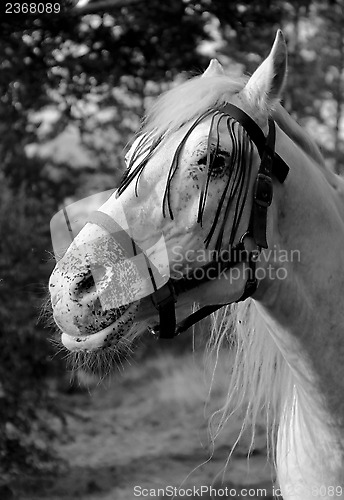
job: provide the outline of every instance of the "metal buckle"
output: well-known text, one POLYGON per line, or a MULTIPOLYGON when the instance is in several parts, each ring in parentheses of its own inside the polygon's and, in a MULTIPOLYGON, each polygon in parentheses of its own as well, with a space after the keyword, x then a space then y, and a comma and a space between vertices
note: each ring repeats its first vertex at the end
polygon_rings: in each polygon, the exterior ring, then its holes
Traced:
POLYGON ((152 335, 155 340, 159 340, 159 327, 158 325, 154 327, 149 326, 147 327, 148 333, 152 335))
POLYGON ((273 196, 273 186, 271 177, 261 173, 258 173, 255 185, 254 198, 255 203, 260 206, 266 208, 270 206, 272 202, 273 196))

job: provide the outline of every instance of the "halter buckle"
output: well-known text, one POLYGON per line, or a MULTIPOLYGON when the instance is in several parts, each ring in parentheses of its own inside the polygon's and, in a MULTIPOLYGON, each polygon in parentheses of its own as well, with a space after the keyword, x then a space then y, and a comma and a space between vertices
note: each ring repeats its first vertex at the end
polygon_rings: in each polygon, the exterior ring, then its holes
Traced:
POLYGON ((164 286, 157 290, 151 295, 151 299, 153 303, 157 310, 159 310, 159 308, 163 307, 170 302, 176 303, 177 301, 176 295, 174 289, 172 282, 169 280, 164 286))
POLYGON ((158 338, 171 339, 176 336, 176 323, 175 304, 177 300, 173 284, 170 279, 164 286, 153 293, 151 297, 153 303, 159 313, 159 326, 154 328, 156 334, 160 336, 158 338))
POLYGON ((273 186, 271 177, 261 173, 259 173, 256 180, 254 194, 254 202, 258 205, 266 208, 270 206, 272 202, 273 196, 273 186))

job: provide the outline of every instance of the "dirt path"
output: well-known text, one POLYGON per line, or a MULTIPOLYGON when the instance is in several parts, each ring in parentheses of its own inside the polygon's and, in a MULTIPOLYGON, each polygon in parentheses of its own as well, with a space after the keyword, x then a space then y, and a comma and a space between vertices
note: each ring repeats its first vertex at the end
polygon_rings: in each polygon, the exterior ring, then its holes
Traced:
MULTIPOLYGON (((259 428, 254 453, 248 464, 246 457, 249 438, 244 439, 233 456, 221 485, 221 472, 241 425, 240 421, 229 424, 217 440, 213 458, 206 463, 210 453, 206 419, 203 414, 207 391, 203 379, 202 363, 190 355, 175 359, 170 356, 163 356, 132 368, 126 372, 125 377, 117 377, 111 382, 94 389, 90 393, 74 394, 61 397, 61 404, 69 409, 68 432, 58 447, 60 456, 66 461, 65 472, 53 478, 42 478, 22 500, 133 500, 137 498, 172 498, 172 487, 190 488, 196 490, 178 491, 175 498, 211 498, 205 490, 215 482, 223 491, 227 487, 228 496, 218 495, 224 498, 245 498, 240 493, 240 488, 253 488, 245 497, 271 499, 272 471, 266 463, 264 430, 259 428), (254 497, 254 488, 266 489, 266 493, 257 491, 254 497)), ((217 383, 214 392, 214 408, 226 391, 225 383, 217 383)))

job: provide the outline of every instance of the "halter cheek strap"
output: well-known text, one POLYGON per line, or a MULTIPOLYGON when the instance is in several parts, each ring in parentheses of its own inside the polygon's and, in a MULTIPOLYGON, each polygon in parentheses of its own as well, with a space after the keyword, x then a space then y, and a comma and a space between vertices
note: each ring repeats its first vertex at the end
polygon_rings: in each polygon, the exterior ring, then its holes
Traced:
POLYGON ((282 184, 283 184, 289 172, 289 167, 275 151, 276 130, 274 121, 269 118, 268 125, 268 133, 266 139, 260 127, 243 111, 232 104, 228 104, 223 108, 223 112, 229 115, 241 124, 257 148, 261 161, 254 187, 252 209, 249 230, 253 237, 258 248, 268 248, 266 232, 268 207, 272 204, 273 192, 272 175, 282 184))

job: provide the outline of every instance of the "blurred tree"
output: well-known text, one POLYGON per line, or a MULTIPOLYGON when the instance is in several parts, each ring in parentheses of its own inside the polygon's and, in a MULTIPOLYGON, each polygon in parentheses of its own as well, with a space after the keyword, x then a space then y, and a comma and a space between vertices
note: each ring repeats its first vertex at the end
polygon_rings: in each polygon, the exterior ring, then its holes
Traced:
POLYGON ((330 141, 324 144, 328 156, 332 161, 333 168, 337 173, 344 172, 344 127, 341 126, 343 122, 344 98, 344 11, 342 2, 336 1, 331 1, 327 7, 321 2, 316 2, 314 16, 318 17, 318 27, 317 32, 313 34, 310 43, 315 50, 318 68, 318 71, 312 75, 312 80, 314 79, 318 89, 317 101, 319 112, 319 121, 325 124, 329 130, 330 141))
POLYGON ((344 58, 343 6, 341 1, 334 0, 328 0, 324 2, 313 1, 308 6, 296 2, 290 5, 290 14, 285 23, 285 28, 288 38, 289 63, 290 67, 285 104, 286 108, 305 126, 309 129, 312 135, 318 142, 329 163, 337 173, 343 172, 344 158, 343 131, 340 126, 343 116, 343 80, 344 58))
MULTIPOLYGON (((67 9, 60 15, 33 15, 14 19, 4 16, 0 22, 0 113, 4 118, 1 125, 2 141, 0 153, 1 163, 7 177, 11 175, 14 158, 20 156, 27 145, 38 140, 39 123, 33 121, 34 113, 50 105, 58 109, 59 115, 53 132, 58 133, 73 120, 81 127, 86 114, 110 104, 120 106, 115 96, 111 95, 115 87, 123 87, 128 94, 142 96, 146 81, 169 80, 181 70, 198 68, 201 59, 196 50, 198 42, 205 37, 201 13, 191 15, 182 0, 162 2, 151 0, 150 8, 143 2, 122 2, 115 12, 104 12, 100 7, 100 13, 82 16, 74 15, 67 9)), ((23 167, 21 173, 25 179, 26 171, 23 167)))
MULTIPOLYGON (((37 322, 46 288, 42 285, 53 264, 47 264, 47 251, 49 240, 47 218, 52 209, 49 199, 37 199, 35 195, 29 196, 27 191, 22 189, 14 194, 6 182, 3 178, 0 187, 0 485, 5 481, 18 480, 33 471, 57 465, 52 458, 52 450, 49 444, 56 435, 56 431, 51 424, 56 424, 59 414, 47 382, 47 375, 52 372, 51 357, 54 349, 47 341, 42 325, 37 322)), ((57 362, 53 367, 58 370, 57 362)))
MULTIPOLYGON (((239 64, 250 75, 270 50, 272 40, 277 28, 282 28, 288 42, 288 63, 289 69, 287 86, 284 96, 284 104, 288 111, 304 126, 309 129, 314 139, 317 140, 329 162, 338 173, 343 171, 344 158, 343 129, 341 125, 343 117, 343 70, 344 62, 343 5, 340 0, 327 0, 322 2, 315 0, 267 0, 260 3, 243 2, 226 6, 221 0, 209 3, 208 8, 220 21, 219 28, 222 34, 223 46, 218 50, 231 61, 239 64)), ((203 5, 207 5, 207 0, 199 0, 203 5)))

